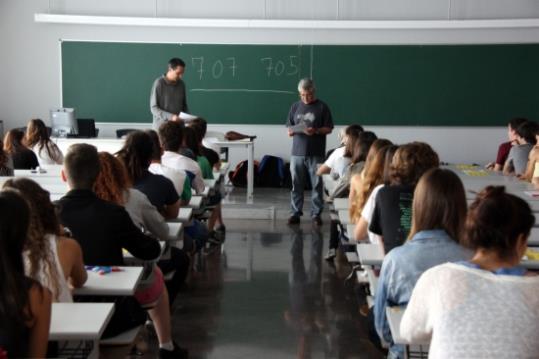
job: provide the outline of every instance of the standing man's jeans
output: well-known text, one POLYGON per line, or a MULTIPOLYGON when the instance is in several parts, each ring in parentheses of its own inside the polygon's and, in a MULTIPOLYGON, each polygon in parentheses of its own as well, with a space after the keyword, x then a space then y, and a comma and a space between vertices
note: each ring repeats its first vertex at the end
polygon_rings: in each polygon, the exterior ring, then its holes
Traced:
POLYGON ((292 215, 300 217, 303 213, 302 211, 304 200, 304 190, 307 179, 309 177, 312 185, 311 204, 311 217, 319 216, 322 212, 324 206, 323 197, 323 182, 321 176, 316 175, 318 164, 323 163, 324 159, 323 157, 304 156, 291 156, 290 164, 290 168, 292 180, 291 203, 291 211, 292 215))

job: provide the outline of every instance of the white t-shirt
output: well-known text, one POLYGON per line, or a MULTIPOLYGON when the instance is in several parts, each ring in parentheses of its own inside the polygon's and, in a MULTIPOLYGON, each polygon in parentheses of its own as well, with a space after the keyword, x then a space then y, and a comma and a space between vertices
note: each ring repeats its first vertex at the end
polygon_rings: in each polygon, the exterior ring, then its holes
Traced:
POLYGON ((195 161, 187 157, 174 152, 169 151, 165 151, 162 156, 161 161, 162 165, 178 170, 182 170, 186 172, 190 172, 194 176, 191 180, 191 185, 195 190, 199 194, 203 192, 205 188, 204 182, 199 164, 195 161))
POLYGON ((351 161, 351 159, 347 157, 344 157, 345 147, 343 146, 334 150, 328 158, 324 163, 324 165, 330 168, 331 172, 332 178, 339 178, 343 177, 346 170, 351 161))
POLYGON ((60 166, 63 162, 63 155, 61 151, 57 146, 57 145, 52 142, 49 143, 50 151, 50 155, 46 147, 40 148, 39 144, 33 145, 32 150, 38 159, 39 164, 41 167, 49 165, 54 165, 59 164, 60 166))
POLYGON ((183 189, 186 176, 185 171, 176 169, 166 166, 165 166, 160 163, 151 163, 149 169, 149 171, 154 174, 156 174, 164 176, 171 180, 177 192, 181 196, 183 189))
MULTIPOLYGON (((69 303, 74 301, 58 256, 57 245, 57 239, 56 235, 48 234, 44 236, 47 243, 48 249, 52 254, 52 265, 54 265, 59 276, 58 281, 58 289, 57 298, 53 298, 53 302, 64 303, 69 303)), ((37 278, 33 278, 42 284, 46 288, 53 292, 53 285, 50 277, 45 271, 45 264, 40 262, 40 267, 37 272, 37 278)), ((30 273, 31 267, 27 250, 24 253, 24 262, 26 275, 30 273)))
MULTIPOLYGON (((384 187, 384 184, 380 184, 374 188, 366 202, 361 212, 361 216, 369 225, 372 219, 375 208, 375 200, 378 193, 381 188, 384 187)), ((378 235, 370 231, 368 231, 369 242, 377 244, 381 243, 381 237, 378 235)))
POLYGON ((400 333, 405 340, 414 343, 424 342, 430 340, 429 358, 536 358, 539 351, 539 276, 500 275, 454 263, 446 263, 427 270, 417 282, 401 322, 400 333))

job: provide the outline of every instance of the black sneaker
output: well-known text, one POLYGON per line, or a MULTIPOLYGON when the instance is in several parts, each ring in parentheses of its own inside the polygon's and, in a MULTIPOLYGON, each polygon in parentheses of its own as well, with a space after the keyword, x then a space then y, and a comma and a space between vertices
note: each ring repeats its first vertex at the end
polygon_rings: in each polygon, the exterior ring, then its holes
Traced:
POLYGON ((189 355, 187 350, 178 346, 175 342, 174 344, 173 342, 174 348, 172 351, 161 348, 159 350, 159 359, 187 359, 189 355))
POLYGON ((208 239, 208 243, 212 244, 213 245, 217 245, 222 244, 223 241, 219 237, 215 231, 211 231, 209 234, 208 239))
POLYGON ((226 229, 225 225, 221 225, 216 228, 215 229, 216 232, 219 232, 224 234, 225 232, 226 234, 226 229))
POLYGON ((332 248, 330 248, 327 253, 325 257, 325 260, 329 262, 334 260, 334 259, 336 256, 336 249, 332 248))
POLYGON ((300 223, 300 217, 295 215, 293 215, 289 217, 288 222, 289 225, 295 225, 300 223))
POLYGON ((314 216, 313 218, 312 216, 312 221, 314 225, 318 226, 322 226, 322 224, 323 224, 321 219, 320 216, 314 216))

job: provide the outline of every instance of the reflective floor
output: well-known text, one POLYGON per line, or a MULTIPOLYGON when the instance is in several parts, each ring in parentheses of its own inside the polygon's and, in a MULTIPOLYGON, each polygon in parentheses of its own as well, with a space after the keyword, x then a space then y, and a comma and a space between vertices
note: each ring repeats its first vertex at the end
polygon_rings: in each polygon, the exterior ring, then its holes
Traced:
POLYGON ((188 287, 176 301, 173 317, 174 336, 181 345, 188 347, 192 358, 377 358, 382 355, 374 350, 367 338, 365 318, 359 315, 357 296, 353 287, 347 289, 341 277, 348 274, 348 266, 328 266, 323 259, 327 246, 329 227, 324 225, 321 230, 314 230, 309 223, 291 230, 283 221, 228 221, 226 241, 220 256, 218 252, 207 258, 204 268, 193 276, 188 287))

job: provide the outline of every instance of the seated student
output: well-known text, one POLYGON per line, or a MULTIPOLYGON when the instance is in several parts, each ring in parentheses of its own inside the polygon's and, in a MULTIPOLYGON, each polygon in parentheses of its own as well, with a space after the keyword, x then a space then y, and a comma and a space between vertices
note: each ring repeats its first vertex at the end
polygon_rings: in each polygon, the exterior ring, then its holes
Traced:
POLYGON ((528 162, 525 174, 518 176, 520 179, 528 181, 536 185, 539 184, 539 131, 535 134, 536 141, 536 145, 532 149, 529 154, 528 158, 528 162))
POLYGON ((486 168, 491 169, 495 171, 502 171, 508 155, 513 145, 517 144, 516 134, 516 130, 522 123, 529 121, 524 118, 514 118, 509 121, 508 126, 508 131, 507 133, 509 141, 503 143, 499 145, 496 161, 491 163, 487 164, 486 168))
MULTIPOLYGON (((428 171, 421 177, 415 190, 413 202, 412 228, 407 242, 403 245, 394 249, 385 256, 382 266, 375 296, 374 313, 375 324, 378 335, 388 343, 392 344, 392 339, 386 315, 386 307, 391 306, 401 306, 406 305, 410 298, 413 289, 420 275, 429 268, 442 263, 471 259, 471 251, 459 245, 466 216, 467 206, 464 187, 458 176, 450 170, 436 168, 428 171)), ((399 345, 390 345, 391 358, 404 358, 404 347, 399 345)))
POLYGON ((384 157, 377 157, 378 152, 384 147, 392 145, 392 142, 386 139, 377 139, 372 144, 367 155, 364 168, 360 173, 353 174, 350 180, 349 207, 350 222, 356 224, 361 216, 361 212, 365 203, 373 188, 377 185, 382 182, 384 163, 384 157), (363 184, 364 180, 368 181, 365 185, 363 184))
MULTIPOLYGON (((209 241, 214 244, 219 244, 224 236, 226 231, 226 228, 222 216, 221 199, 222 199, 221 193, 218 191, 208 197, 207 205, 214 207, 208 220, 209 241)), ((199 165, 204 179, 213 179, 213 172, 209 162, 205 157, 200 155, 200 149, 199 145, 202 139, 198 135, 195 129, 191 127, 186 127, 184 130, 184 147, 188 148, 194 155, 199 165)))
POLYGON ((0 332, 0 357, 5 358, 44 358, 47 351, 51 314, 51 295, 49 290, 42 287, 40 283, 25 275, 23 253, 27 240, 27 234, 29 225, 30 211, 26 202, 20 195, 13 191, 8 190, 0 192, 0 290, 2 294, 0 298, 0 332))
POLYGON ((150 135, 142 131, 135 131, 128 134, 123 146, 117 154, 118 158, 122 161, 126 168, 131 182, 134 188, 145 194, 153 205, 160 211, 166 219, 173 219, 178 216, 180 205, 180 198, 172 182, 164 176, 151 173, 148 169, 150 165, 153 152, 153 142, 150 135))
POLYGON ((191 183, 189 178, 184 171, 165 166, 161 162, 161 157, 163 153, 163 150, 161 146, 157 132, 153 130, 147 130, 146 132, 151 138, 153 145, 152 157, 149 169, 151 173, 164 176, 172 181, 177 192, 180 197, 180 206, 187 206, 192 196, 191 183))
MULTIPOLYGON (((100 170, 100 164, 97 150, 94 146, 87 144, 75 144, 70 147, 65 158, 62 177, 67 181, 70 191, 58 201, 61 223, 69 229, 82 248, 85 263, 91 265, 120 266, 124 264, 122 248, 130 252, 133 256, 142 260, 155 260, 160 254, 160 247, 157 241, 151 237, 145 235, 134 225, 125 209, 113 203, 99 199, 92 190, 100 170)), ((156 276, 152 286, 143 290, 137 290, 135 297, 142 306, 152 305, 148 312, 155 326, 160 347, 159 352, 159 358, 187 358, 187 352, 172 341, 168 294, 164 284, 161 270, 155 270, 156 276)))
MULTIPOLYGON (((169 227, 163 217, 142 192, 130 187, 131 185, 125 167, 121 161, 107 152, 99 152, 100 167, 100 171, 93 188, 96 194, 99 198, 125 207, 133 222, 136 226, 142 229, 145 233, 149 233, 155 237, 162 240, 168 240, 169 234, 169 227)), ((174 272, 173 277, 166 282, 170 304, 172 305, 181 286, 183 285, 188 273, 189 265, 189 258, 184 251, 175 247, 169 247, 170 259, 157 261, 157 265, 165 275, 174 272)))
POLYGON ((191 181, 192 186, 198 194, 202 193, 204 191, 205 187, 200 167, 197 162, 179 153, 183 142, 183 130, 182 125, 176 122, 168 121, 161 125, 158 132, 160 141, 164 151, 161 159, 161 163, 166 166, 176 169, 185 171, 191 181))
POLYGON ((40 166, 44 166, 58 164, 62 164, 63 159, 63 155, 61 151, 54 142, 51 141, 48 130, 43 121, 39 119, 33 119, 29 121, 24 140, 24 144, 30 148, 37 156, 40 166))
POLYGON ((23 144, 24 132, 17 129, 12 129, 5 134, 4 141, 4 151, 8 153, 11 157, 13 162, 13 169, 33 169, 39 166, 38 160, 34 152, 28 148, 23 144))
POLYGON ((505 192, 504 187, 486 187, 470 206, 467 217, 463 244, 476 251, 470 261, 442 264, 427 270, 418 280, 401 322, 401 337, 410 342, 430 340, 429 358, 535 358, 539 352, 539 295, 539 276, 529 275, 519 264, 527 246, 527 239, 535 220, 529 205, 523 199, 505 192))
POLYGON ((201 170, 202 175, 203 179, 213 179, 213 172, 210 163, 207 158, 200 154, 199 140, 198 135, 195 129, 191 127, 185 127, 183 130, 183 142, 182 146, 184 149, 188 149, 193 156, 193 160, 197 162, 201 170))
POLYGON ((418 180, 427 170, 439 166, 439 157, 428 144, 420 142, 413 142, 399 147, 393 157, 391 167, 391 184, 380 189, 376 196, 374 212, 369 226, 369 230, 380 236, 384 247, 385 253, 389 253, 393 248, 402 245, 407 237, 411 226, 411 209, 414 190, 418 180))
POLYGON ((54 207, 50 200, 50 194, 31 179, 22 177, 9 180, 5 182, 3 188, 18 190, 30 206, 31 214, 28 240, 24 254, 26 271, 28 276, 38 281, 52 293, 54 302, 72 302, 73 300, 70 289, 70 285, 75 288, 82 287, 87 279, 87 273, 84 264, 81 246, 74 240, 64 236, 54 207))
POLYGON ((203 142, 207 132, 207 122, 202 118, 196 118, 188 123, 188 127, 193 128, 197 133, 199 141, 199 145, 200 153, 207 158, 212 168, 216 170, 219 170, 221 166, 221 160, 219 154, 214 150, 204 146, 203 142))
POLYGON ((5 151, 1 141, 0 139, 0 176, 13 176, 14 174, 14 165, 11 156, 5 151))
POLYGON ((331 173, 334 178, 337 179, 343 176, 346 169, 351 162, 352 152, 351 146, 346 147, 348 143, 353 143, 358 137, 360 133, 364 132, 362 126, 353 124, 344 128, 340 134, 341 140, 341 146, 333 150, 326 160, 319 168, 317 171, 317 175, 329 174, 331 173))
POLYGON ((516 138, 517 144, 512 147, 503 168, 504 175, 509 175, 514 174, 518 176, 525 174, 527 167, 529 154, 536 143, 536 133, 539 133, 539 126, 536 122, 528 121, 520 125, 516 130, 516 138))
POLYGON ((368 236, 370 243, 381 243, 381 237, 368 229, 375 209, 376 197, 380 189, 390 184, 390 170, 394 155, 399 146, 393 145, 383 146, 375 155, 372 166, 369 166, 369 170, 365 173, 365 177, 362 183, 362 187, 359 193, 359 201, 366 201, 363 205, 359 219, 357 220, 354 232, 354 237, 356 241, 362 241, 368 236))
MULTIPOLYGON (((351 175, 350 184, 349 203, 349 208, 350 220, 352 224, 356 223, 359 217, 354 215, 357 210, 357 197, 356 190, 354 186, 354 179, 362 177, 367 170, 372 164, 374 155, 372 154, 379 151, 380 147, 384 147, 387 143, 391 143, 390 141, 383 139, 377 139, 372 144, 368 152, 364 169, 359 173, 355 173, 351 175)), ((332 262, 336 255, 336 251, 339 244, 338 222, 333 220, 330 224, 330 239, 328 243, 328 251, 325 257, 326 261, 332 262)), ((353 237, 348 240, 354 241, 353 237)))
POLYGON ((330 199, 348 197, 351 177, 355 174, 362 173, 367 155, 372 144, 377 138, 374 132, 366 131, 360 133, 355 140, 352 135, 346 145, 347 149, 346 152, 350 152, 352 155, 350 162, 347 166, 342 176, 337 183, 333 191, 329 196, 330 199))

